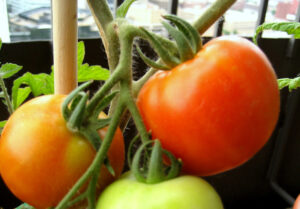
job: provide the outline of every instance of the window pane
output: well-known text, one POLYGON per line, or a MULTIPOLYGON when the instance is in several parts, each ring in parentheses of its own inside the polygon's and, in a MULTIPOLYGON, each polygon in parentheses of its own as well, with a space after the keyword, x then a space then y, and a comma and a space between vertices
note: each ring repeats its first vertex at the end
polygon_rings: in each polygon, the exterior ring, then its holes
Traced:
POLYGON ((243 36, 252 37, 254 34, 255 29, 258 17, 258 13, 260 4, 260 0, 238 0, 230 9, 225 15, 225 21, 223 30, 223 34, 227 35, 230 34, 237 34, 243 36))
MULTIPOLYGON (((191 23, 195 22, 197 18, 198 17, 205 12, 208 7, 215 1, 213 0, 179 0, 178 11, 177 13, 179 17, 180 17, 186 20, 191 23)), ((215 26, 213 25, 202 35, 205 36, 212 36, 214 33, 215 26)))
POLYGON ((135 2, 134 2, 130 9, 129 10, 127 15, 127 19, 133 24, 138 26, 142 26, 148 29, 158 33, 165 34, 165 30, 163 28, 161 24, 162 19, 162 15, 167 14, 169 0, 140 0, 135 2))

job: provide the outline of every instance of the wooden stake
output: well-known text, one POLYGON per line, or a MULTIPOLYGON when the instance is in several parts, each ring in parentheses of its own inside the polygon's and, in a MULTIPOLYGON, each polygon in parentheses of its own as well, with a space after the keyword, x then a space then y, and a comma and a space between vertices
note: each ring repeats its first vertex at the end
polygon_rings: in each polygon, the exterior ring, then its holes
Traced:
POLYGON ((54 88, 55 94, 67 94, 77 87, 77 0, 52 0, 52 18, 53 36, 54 70, 54 88))

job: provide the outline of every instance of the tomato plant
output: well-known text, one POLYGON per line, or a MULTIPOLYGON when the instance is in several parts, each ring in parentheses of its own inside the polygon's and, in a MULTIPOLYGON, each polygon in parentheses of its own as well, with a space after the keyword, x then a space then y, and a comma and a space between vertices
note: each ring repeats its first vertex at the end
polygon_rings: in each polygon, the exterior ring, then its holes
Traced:
POLYGON ((273 68, 261 50, 249 41, 236 37, 223 37, 212 40, 203 47, 194 58, 183 63, 169 71, 159 71, 143 86, 138 96, 137 104, 146 126, 153 136, 161 141, 163 147, 171 152, 183 161, 183 170, 188 173, 202 176, 216 174, 230 169, 242 164, 254 155, 268 140, 277 122, 280 104, 278 86, 273 68))
MULTIPOLYGON (((58 203, 72 186, 85 171, 91 163, 95 155, 96 151, 86 139, 79 135, 73 133, 68 130, 64 119, 61 112, 61 105, 64 100, 65 96, 61 95, 49 95, 35 98, 26 103, 16 110, 9 119, 3 130, 0 142, 0 172, 2 177, 9 188, 19 199, 37 208, 46 208, 54 206, 58 203)), ((124 150, 123 137, 121 131, 117 130, 108 153, 108 157, 116 175, 114 178, 103 165, 97 187, 102 188, 121 174, 123 168, 124 158, 124 150)), ((105 136, 106 128, 99 130, 101 137, 105 136)))
POLYGON ((124 176, 106 188, 98 200, 97 209, 158 209, 162 208, 167 209, 183 209, 181 208, 190 209, 198 208, 213 209, 223 209, 221 199, 211 185, 204 180, 193 176, 184 176, 154 184, 147 184, 137 181, 131 173, 126 173, 124 176))

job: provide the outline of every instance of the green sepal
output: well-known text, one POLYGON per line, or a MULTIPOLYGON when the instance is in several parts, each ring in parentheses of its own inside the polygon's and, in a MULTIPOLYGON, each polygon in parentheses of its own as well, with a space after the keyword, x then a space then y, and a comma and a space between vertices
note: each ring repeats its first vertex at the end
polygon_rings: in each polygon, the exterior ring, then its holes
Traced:
POLYGON ((116 13, 116 17, 119 18, 125 18, 126 15, 130 7, 136 0, 125 0, 117 9, 116 13))
POLYGON ((159 140, 153 140, 142 144, 138 149, 135 154, 132 161, 131 169, 137 180, 144 183, 152 184, 161 182, 175 177, 179 174, 181 166, 181 162, 174 157, 171 153, 163 149, 159 140), (170 165, 164 165, 164 161, 163 154, 164 154, 168 157, 170 161, 170 165), (148 159, 149 150, 151 153, 148 159), (147 146, 151 146, 152 147, 148 149, 147 146), (144 163, 140 163, 143 159, 144 163))
POLYGON ((167 171, 168 175, 167 174, 166 179, 171 179, 176 177, 180 171, 182 166, 182 163, 180 159, 179 160, 175 158, 173 154, 170 152, 166 150, 163 150, 164 154, 167 155, 168 159, 171 161, 170 164, 169 170, 167 171))
MULTIPOLYGON (((107 96, 104 97, 99 103, 93 111, 92 113, 93 113, 92 117, 94 120, 98 120, 98 117, 101 111, 103 111, 111 102, 119 92, 120 91, 115 91, 113 92, 107 96)), ((87 116, 92 115, 88 111, 87 116)))
POLYGON ((115 172, 112 166, 111 165, 110 161, 109 160, 107 156, 104 160, 104 162, 103 162, 109 172, 112 176, 115 176, 115 172))
POLYGON ((182 19, 177 16, 173 15, 164 15, 163 18, 170 21, 175 24, 178 29, 185 35, 187 39, 190 43, 193 49, 193 52, 196 53, 199 51, 202 46, 201 39, 199 34, 197 30, 190 24, 186 21, 182 19))
POLYGON ((155 139, 154 144, 151 154, 149 163, 148 172, 146 183, 153 184, 153 183, 157 183, 163 180, 164 180, 164 172, 162 159, 163 155, 163 150, 159 141, 155 139))
POLYGON ((89 141, 96 151, 98 151, 101 145, 102 141, 96 129, 93 128, 95 127, 84 127, 80 129, 79 132, 81 134, 89 141))
POLYGON ((109 124, 111 120, 111 118, 106 118, 104 119, 98 119, 97 121, 93 122, 93 127, 97 130, 101 129, 109 125, 109 124))
POLYGON ((81 97, 79 101, 76 101, 76 106, 72 112, 71 112, 70 116, 67 121, 67 127, 73 132, 77 132, 82 125, 82 122, 84 118, 85 108, 86 110, 86 104, 88 100, 88 94, 87 94, 84 92, 80 92, 79 94, 81 97))
POLYGON ((156 38, 156 35, 150 32, 143 28, 141 28, 141 29, 148 38, 150 42, 155 51, 162 60, 168 67, 172 68, 180 64, 180 60, 169 53, 169 51, 165 48, 164 47, 160 40, 156 38))
POLYGON ((181 62, 191 59, 194 57, 194 53, 189 41, 181 31, 177 30, 167 22, 162 22, 163 26, 166 28, 169 33, 175 40, 178 47, 179 52, 180 56, 181 62))
POLYGON ((145 56, 138 45, 136 45, 136 47, 137 51, 141 58, 145 63, 147 65, 150 67, 155 68, 153 69, 166 70, 170 70, 170 68, 164 65, 162 65, 156 62, 145 56))
POLYGON ((62 114, 65 120, 68 121, 69 118, 71 114, 71 111, 68 106, 69 106, 70 102, 77 97, 78 93, 89 86, 92 82, 93 81, 88 81, 90 82, 87 82, 81 85, 74 90, 67 96, 62 105, 62 114))
POLYGON ((140 136, 140 134, 138 134, 131 140, 130 141, 130 142, 128 146, 127 153, 127 163, 130 169, 131 169, 132 163, 133 148, 135 143, 136 143, 140 136))

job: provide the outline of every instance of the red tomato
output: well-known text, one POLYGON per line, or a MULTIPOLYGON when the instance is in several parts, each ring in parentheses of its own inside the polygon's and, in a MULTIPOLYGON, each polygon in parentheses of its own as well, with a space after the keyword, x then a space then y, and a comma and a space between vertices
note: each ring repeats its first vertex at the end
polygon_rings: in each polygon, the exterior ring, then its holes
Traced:
POLYGON ((159 71, 145 84, 138 95, 137 104, 146 126, 150 130, 154 138, 158 138, 161 142, 163 147, 171 152, 183 161, 183 171, 187 173, 201 176, 212 175, 237 167, 253 156, 268 140, 277 122, 280 104, 279 92, 275 73, 270 63, 262 51, 248 40, 237 37, 220 37, 209 42, 201 49, 193 59, 179 65, 170 71, 159 71))
MULTIPOLYGON (((0 172, 9 189, 21 200, 39 209, 43 209, 54 206, 57 204, 88 167, 92 161, 96 153, 94 149, 86 139, 78 135, 71 133, 67 128, 61 112, 61 105, 65 97, 62 95, 49 95, 36 98, 26 103, 17 109, 9 119, 2 133, 0 144, 0 172)), ((118 128, 109 151, 108 156, 111 164, 115 171, 117 177, 121 174, 124 161, 124 150, 123 137, 121 132, 118 128)), ((103 165, 101 172, 98 186, 103 187, 113 181, 114 178, 103 165)), ((105 130, 100 130, 99 134, 103 137, 105 130)))
POLYGON ((300 209, 300 194, 299 194, 295 201, 293 208, 294 209, 300 209))

